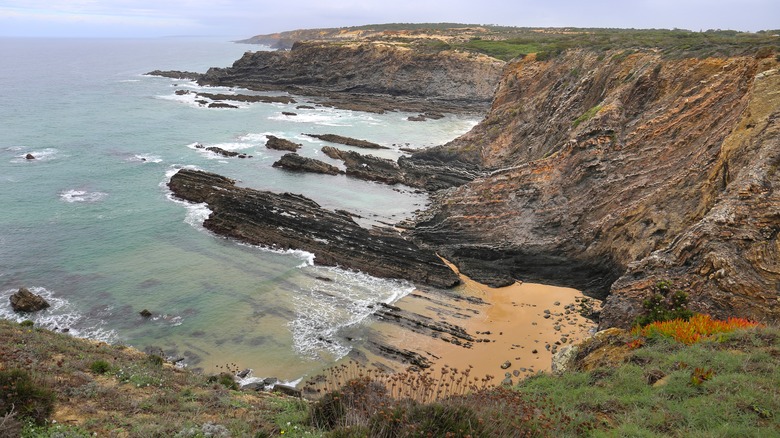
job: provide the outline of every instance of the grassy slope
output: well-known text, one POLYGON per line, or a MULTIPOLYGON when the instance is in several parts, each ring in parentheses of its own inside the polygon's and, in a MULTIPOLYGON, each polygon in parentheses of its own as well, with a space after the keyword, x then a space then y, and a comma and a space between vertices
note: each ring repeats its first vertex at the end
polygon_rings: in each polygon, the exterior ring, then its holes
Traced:
MULTIPOLYGON (((49 436, 57 432, 68 431, 74 437, 96 432, 98 436, 171 436, 191 429, 201 431, 204 424, 211 423, 221 425, 234 436, 274 435, 285 428, 288 421, 299 422, 306 416, 306 404, 298 400, 264 393, 233 391, 203 375, 177 369, 155 357, 130 348, 93 342, 0 320, 0 372, 21 369, 28 371, 38 385, 54 391, 56 399, 52 418, 57 424, 40 427, 27 426, 25 434, 33 436, 49 436), (103 375, 91 370, 96 361, 105 361, 110 365, 103 375)), ((0 401, 0 424, 3 418, 2 405, 0 401)), ((4 436, 3 429, 0 425, 0 436, 4 436)), ((181 436, 199 436, 185 433, 181 436)), ((0 388, 0 394, 8 389, 0 388)))
POLYGON ((37 383, 57 393, 52 425, 25 428, 26 436, 50 436, 67 431, 72 437, 96 433, 100 436, 204 436, 204 424, 216 424, 234 436, 377 436, 373 431, 392 430, 395 437, 431 432, 436 436, 451 431, 457 436, 485 436, 534 430, 528 436, 750 436, 780 436, 780 329, 741 330, 716 341, 689 346, 659 338, 631 352, 624 362, 586 371, 567 372, 561 376, 539 375, 525 381, 511 391, 447 400, 432 404, 393 405, 396 420, 390 429, 379 405, 374 409, 364 401, 359 406, 365 417, 339 423, 340 430, 314 429, 308 420, 309 403, 268 394, 229 390, 205 376, 176 369, 136 350, 83 340, 0 320, 0 372, 17 368, 29 371, 37 383), (101 375, 91 370, 93 363, 100 360, 110 363, 108 371, 101 375), (699 371, 713 371, 709 379, 695 385, 690 378, 699 371), (483 423, 476 418, 491 418, 483 423))

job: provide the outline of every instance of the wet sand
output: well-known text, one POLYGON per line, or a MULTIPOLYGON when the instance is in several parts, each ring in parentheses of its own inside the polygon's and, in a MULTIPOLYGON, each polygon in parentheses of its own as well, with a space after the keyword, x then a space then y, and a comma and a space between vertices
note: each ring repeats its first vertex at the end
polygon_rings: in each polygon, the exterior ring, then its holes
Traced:
MULTIPOLYGON (((520 283, 501 288, 491 288, 461 275, 464 284, 455 289, 452 295, 418 291, 403 298, 394 304, 398 314, 415 314, 423 321, 437 321, 459 326, 468 334, 461 337, 426 329, 415 324, 403 324, 396 318, 382 318, 375 326, 375 338, 389 346, 418 353, 429 361, 431 368, 437 371, 445 365, 461 370, 471 366, 471 376, 482 377, 486 375, 494 376, 493 382, 498 384, 508 377, 514 381, 540 371, 550 371, 552 353, 564 345, 578 342, 589 336, 596 327, 595 323, 579 314, 581 300, 598 303, 574 289, 536 284, 520 283)), ((405 369, 409 363, 388 363, 395 370, 405 369)))

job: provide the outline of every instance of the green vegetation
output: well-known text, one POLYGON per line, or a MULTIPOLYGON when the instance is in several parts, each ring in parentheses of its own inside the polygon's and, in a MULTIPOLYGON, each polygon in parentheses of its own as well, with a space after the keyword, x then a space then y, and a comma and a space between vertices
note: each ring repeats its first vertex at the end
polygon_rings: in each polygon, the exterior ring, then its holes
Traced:
POLYGON ((592 118, 600 111, 602 107, 601 104, 593 107, 588 110, 583 114, 575 119, 572 123, 572 127, 575 128, 580 124, 592 118))
POLYGON ((663 280, 658 282, 655 286, 651 297, 643 301, 644 314, 639 316, 635 321, 635 325, 643 326, 654 322, 667 321, 677 319, 688 320, 693 316, 693 312, 688 309, 688 295, 685 291, 679 290, 672 293, 672 286, 670 282, 663 280))
MULTIPOLYGON (((339 366, 322 379, 314 379, 306 392, 319 398, 314 402, 262 393, 236 391, 225 387, 235 385, 229 373, 211 377, 180 370, 129 348, 89 342, 0 320, 0 384, 4 397, 0 397, 0 436, 46 437, 57 436, 166 436, 189 437, 209 436, 374 437, 448 436, 494 437, 595 436, 776 436, 780 426, 780 330, 769 327, 748 327, 739 320, 717 321, 696 314, 689 322, 678 320, 662 323, 672 327, 668 333, 693 332, 699 337, 678 338, 667 333, 636 330, 633 335, 625 332, 611 341, 622 354, 609 356, 611 361, 585 367, 586 361, 576 362, 574 369, 559 376, 537 374, 513 387, 492 387, 492 379, 470 376, 470 370, 443 369, 435 371, 390 374, 352 364, 339 366)), ((591 351, 602 351, 610 345, 601 345, 591 351)))

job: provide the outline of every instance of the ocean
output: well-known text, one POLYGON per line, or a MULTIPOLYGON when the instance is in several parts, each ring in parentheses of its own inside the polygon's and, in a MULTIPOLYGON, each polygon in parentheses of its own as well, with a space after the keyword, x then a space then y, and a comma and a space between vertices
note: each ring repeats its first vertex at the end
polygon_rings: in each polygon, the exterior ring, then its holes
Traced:
MULTIPOLYGON (((210 66, 228 66, 246 51, 262 49, 213 38, 181 38, 151 39, 0 39, 0 291, 0 317, 20 321, 28 318, 49 329, 68 330, 71 335, 124 344, 184 360, 185 365, 212 373, 224 368, 252 368, 254 375, 292 381, 317 372, 350 352, 350 343, 339 334, 346 328, 359 334, 375 302, 393 302, 414 289, 409 282, 374 278, 361 273, 314 265, 312 255, 301 251, 280 252, 244 244, 212 234, 201 226, 209 209, 173 199, 165 183, 178 168, 194 167, 237 179, 240 185, 259 189, 304 194, 327 208, 348 210, 363 216, 365 225, 402 220, 427 204, 426 196, 412 190, 334 176, 291 173, 270 167, 283 153, 264 148, 267 134, 304 144, 299 153, 337 164, 319 152, 324 142, 302 135, 332 133, 381 143, 392 149, 369 152, 387 158, 400 157, 399 147, 421 148, 442 144, 469 130, 478 121, 475 116, 452 116, 424 122, 407 122, 408 113, 371 114, 323 107, 296 109, 300 105, 316 105, 318 99, 294 96, 296 104, 240 103, 238 109, 211 109, 198 105, 193 94, 177 95, 176 90, 202 90, 192 82, 143 75, 153 69, 204 71, 210 66), (12 312, 8 297, 23 285, 51 301, 53 307, 30 316, 12 312), (249 159, 226 158, 195 147, 197 143, 253 155, 249 159), (147 320, 138 314, 145 308, 154 314, 147 320), (284 116, 281 111, 296 112, 297 116, 284 116)), ((228 88, 210 88, 209 92, 228 93, 247 92, 228 88)))

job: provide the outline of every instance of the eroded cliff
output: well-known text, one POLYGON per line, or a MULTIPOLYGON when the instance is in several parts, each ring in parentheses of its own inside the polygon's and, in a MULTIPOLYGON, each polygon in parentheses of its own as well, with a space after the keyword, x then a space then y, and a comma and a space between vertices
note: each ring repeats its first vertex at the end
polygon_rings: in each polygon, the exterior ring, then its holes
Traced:
POLYGON ((258 89, 270 87, 288 87, 297 92, 337 92, 357 94, 378 94, 396 97, 422 98, 466 104, 481 104, 490 102, 504 66, 503 62, 483 55, 452 51, 426 52, 411 49, 402 44, 379 42, 356 41, 339 43, 310 41, 296 43, 290 51, 268 51, 248 52, 228 68, 212 68, 198 80, 201 84, 237 86, 258 89))
POLYGON ((778 194, 780 155, 777 118, 780 113, 780 78, 776 56, 669 60, 656 51, 608 52, 574 50, 544 62, 529 56, 508 66, 488 115, 475 129, 450 144, 422 153, 466 161, 494 171, 491 175, 438 195, 434 207, 420 217, 411 232, 417 241, 434 247, 471 277, 497 286, 517 279, 545 281, 582 288, 591 294, 608 298, 602 315, 602 326, 631 324, 652 284, 662 278, 691 293, 692 308, 719 316, 740 316, 773 321, 780 319, 780 241, 780 199, 778 194))

